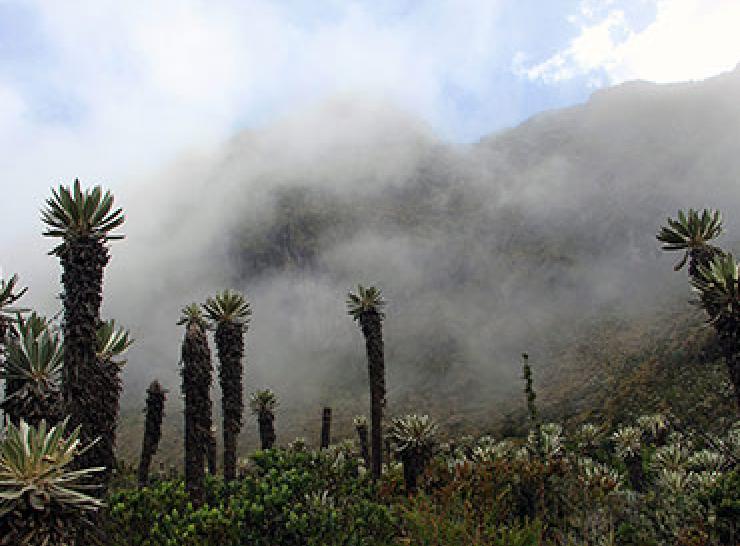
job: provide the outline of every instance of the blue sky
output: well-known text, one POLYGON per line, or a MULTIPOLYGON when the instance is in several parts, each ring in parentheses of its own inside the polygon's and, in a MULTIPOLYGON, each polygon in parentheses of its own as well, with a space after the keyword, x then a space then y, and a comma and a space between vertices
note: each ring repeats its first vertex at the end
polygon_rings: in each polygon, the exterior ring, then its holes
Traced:
MULTIPOLYGON (((131 180, 151 175, 187 152, 217 147, 239 130, 264 127, 337 96, 386 101, 422 120, 444 141, 474 142, 484 135, 512 126, 539 112, 582 102, 597 88, 637 78, 660 82, 703 79, 733 68, 740 60, 740 2, 736 0, 343 0, 172 0, 115 2, 111 0, 0 0, 0 185, 13 196, 13 208, 2 213, 9 225, 20 225, 25 217, 35 220, 50 185, 74 178, 105 183, 114 188, 131 180)), ((6 245, 13 230, 0 230, 0 246, 6 245)))
MULTIPOLYGON (((257 2, 218 2, 215 16, 198 19, 212 9, 200 2, 162 3, 165 9, 127 8, 114 7, 85 11, 93 3, 59 2, 57 10, 39 3, 0 0, 0 84, 23 100, 23 117, 31 124, 79 127, 95 115, 95 85, 118 80, 131 87, 150 86, 154 95, 158 88, 140 64, 147 53, 159 45, 163 51, 159 62, 187 63, 187 53, 202 46, 207 53, 193 62, 192 78, 211 77, 208 57, 227 58, 230 74, 217 73, 216 80, 233 101, 229 116, 231 130, 269 122, 271 118, 334 93, 359 91, 386 97, 426 119, 444 139, 472 142, 484 134, 517 123, 539 111, 583 101, 594 90, 588 74, 577 75, 555 85, 517 73, 517 54, 536 64, 565 49, 579 30, 578 17, 585 3, 580 0, 496 2, 460 1, 341 2, 291 1, 281 3, 257 2), (247 34, 255 29, 251 7, 263 21, 266 31, 274 35, 251 40, 247 34), (251 82, 248 68, 240 72, 239 57, 264 65, 254 71, 268 76, 251 82), (181 36, 199 27, 204 42, 224 31, 221 43, 201 43, 181 36), (170 44, 157 44, 155 37, 158 24, 172 32, 170 44), (72 81, 82 78, 94 88, 80 92, 72 81), (62 35, 81 31, 83 35, 78 41, 62 35), (179 59, 176 40, 183 40, 179 59), (232 97, 243 90, 244 100, 232 97), (345 78, 331 70, 349 72, 345 78), (419 82, 413 79, 421 65, 419 82), (331 49, 333 38, 340 51, 331 49)), ((594 14, 594 21, 613 10, 623 10, 630 29, 640 31, 655 18, 655 4, 649 1, 604 3, 594 14)), ((194 94, 181 107, 209 110, 208 102, 217 100, 217 93, 194 94)), ((174 95, 193 83, 175 69, 169 91, 174 95)))

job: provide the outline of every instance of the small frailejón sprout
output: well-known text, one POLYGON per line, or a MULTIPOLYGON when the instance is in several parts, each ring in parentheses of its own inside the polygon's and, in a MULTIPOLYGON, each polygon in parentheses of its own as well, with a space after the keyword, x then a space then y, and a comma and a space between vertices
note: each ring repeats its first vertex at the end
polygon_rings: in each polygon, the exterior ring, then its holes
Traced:
POLYGON ((210 415, 211 405, 209 394, 212 374, 211 355, 206 332, 207 324, 200 307, 194 303, 184 308, 178 324, 186 327, 181 349, 181 360, 182 392, 185 398, 185 482, 186 488, 194 505, 199 506, 204 502, 205 484, 204 460, 210 434, 205 415, 210 415))
POLYGON ((271 449, 274 445, 276 438, 274 426, 275 415, 274 412, 278 405, 277 395, 270 389, 265 389, 257 391, 251 395, 249 405, 253 414, 257 416, 261 446, 263 450, 271 449))
POLYGON ((0 372, 0 377, 13 386, 13 390, 0 405, 8 418, 17 426, 21 418, 32 426, 37 426, 43 420, 49 423, 56 423, 63 418, 63 407, 60 386, 60 376, 63 363, 63 355, 62 342, 57 332, 52 332, 46 318, 33 313, 25 319, 19 315, 16 330, 18 337, 12 340, 8 345, 6 360, 0 372))
POLYGON ((64 435, 68 419, 49 429, 44 420, 35 428, 21 419, 18 426, 7 420, 5 428, 5 437, 0 443, 0 534, 5 544, 41 544, 68 545, 82 543, 77 540, 95 534, 91 524, 92 517, 103 505, 101 501, 87 494, 91 477, 104 469, 94 468, 73 469, 74 461, 83 451, 79 441, 80 429, 79 425, 69 436, 64 435))
POLYGON ((226 290, 208 299, 203 307, 207 317, 215 326, 215 338, 219 362, 219 378, 222 392, 223 434, 223 456, 224 478, 228 481, 236 479, 236 448, 237 438, 242 426, 243 412, 243 381, 244 335, 248 328, 252 310, 245 296, 236 291, 226 290))
POLYGON ((642 466, 642 432, 639 428, 631 426, 625 426, 619 428, 612 436, 617 455, 623 459, 628 471, 630 484, 635 491, 641 491, 644 483, 644 474, 642 466))
POLYGON ((383 441, 382 420, 386 402, 384 345, 382 331, 382 322, 385 317, 382 309, 386 304, 379 289, 373 286, 366 288, 359 284, 357 293, 349 292, 346 301, 349 315, 359 323, 365 338, 370 388, 371 408, 371 451, 372 472, 375 479, 380 477, 382 469, 382 459, 383 441))
POLYGON ((656 237, 663 244, 662 249, 668 251, 683 251, 684 255, 674 268, 677 272, 689 261, 689 277, 696 278, 700 266, 708 266, 715 257, 723 253, 719 248, 709 244, 710 241, 718 237, 722 232, 722 219, 720 211, 704 209, 700 214, 697 210, 690 209, 686 214, 682 209, 678 211, 677 219, 667 218, 667 226, 662 226, 656 237))
POLYGON ((403 464, 405 488, 408 493, 414 493, 417 489, 418 477, 422 474, 427 463, 433 455, 438 442, 437 436, 438 426, 428 415, 408 415, 404 417, 393 419, 389 432, 389 436, 395 447, 396 452, 400 455, 403 464))
POLYGON ((661 413, 640 416, 637 420, 637 425, 648 437, 655 445, 664 445, 667 439, 668 433, 670 430, 670 422, 667 416, 661 413))

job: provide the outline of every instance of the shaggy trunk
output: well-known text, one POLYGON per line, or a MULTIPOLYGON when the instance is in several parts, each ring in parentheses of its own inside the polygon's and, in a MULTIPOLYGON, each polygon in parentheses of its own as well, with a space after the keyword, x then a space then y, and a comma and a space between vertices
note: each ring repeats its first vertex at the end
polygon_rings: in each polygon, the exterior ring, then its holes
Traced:
POLYGON ((641 454, 637 453, 628 457, 625 457, 624 461, 627 468, 629 481, 632 489, 639 492, 643 490, 644 474, 642 464, 642 459, 641 454))
POLYGON ((401 456, 403 467, 403 474, 405 487, 407 494, 414 494, 417 490, 418 477, 420 473, 420 466, 418 458, 415 453, 405 453, 401 456))
POLYGON ((730 379, 733 386, 738 411, 740 411, 740 328, 737 327, 739 323, 733 320, 727 320, 718 324, 718 332, 720 343, 730 379))
POLYGON ((94 462, 94 466, 104 466, 105 470, 99 474, 99 478, 102 483, 102 495, 104 495, 116 464, 115 453, 116 428, 118 416, 120 395, 122 390, 121 373, 121 368, 118 364, 108 361, 100 361, 97 368, 98 376, 98 389, 94 396, 94 400, 96 405, 95 414, 91 419, 93 432, 95 436, 100 438, 98 442, 90 448, 90 459, 94 462))
MULTIPOLYGON (((64 311, 63 334, 64 365, 62 371, 62 395, 66 414, 70 416, 69 430, 81 425, 80 441, 84 445, 93 442, 102 428, 98 396, 103 382, 96 354, 97 340, 97 329, 100 322, 100 308, 102 299, 103 271, 109 260, 108 250, 100 239, 89 237, 80 237, 70 241, 58 252, 63 270, 62 277, 63 292, 62 297, 64 311)), ((101 466, 105 462, 94 458, 97 452, 89 450, 75 459, 76 468, 101 466)))
POLYGON ((401 459, 403 466, 404 482, 406 491, 409 495, 416 493, 418 488, 418 479, 423 473, 426 466, 432 455, 431 450, 423 448, 417 448, 401 453, 401 459))
POLYGON ((209 401, 210 351, 205 331, 198 323, 188 324, 182 347, 182 391, 185 397, 185 485, 193 505, 197 507, 203 504, 205 495, 204 484, 205 477, 204 458, 207 448, 210 431, 205 429, 203 415, 208 411, 209 401))
POLYGON ((321 437, 320 446, 321 449, 325 449, 329 447, 330 443, 331 425, 332 411, 330 407, 324 407, 322 413, 321 437))
MULTIPOLYGON (((5 380, 3 409, 5 416, 9 418, 17 425, 19 414, 11 407, 7 407, 12 396, 23 384, 22 380, 7 378, 5 380)), ((4 364, 7 353, 6 345, 13 340, 10 334, 10 328, 5 318, 0 317, 0 367, 4 364)))
POLYGON ((154 380, 150 385, 147 391, 145 428, 138 472, 138 482, 140 487, 147 486, 149 479, 149 470, 152 457, 156 452, 161 436, 161 427, 164 414, 164 404, 166 397, 165 392, 160 385, 158 381, 154 380))
POLYGON ((17 509, 0 518, 0 545, 4 546, 29 545, 70 546, 82 546, 90 544, 106 544, 102 530, 91 522, 97 517, 95 512, 87 513, 82 520, 79 512, 74 510, 46 509, 38 510, 28 506, 25 510, 17 509))
POLYGON ((375 479, 380 478, 382 467, 382 455, 383 445, 382 424, 383 412, 385 407, 384 348, 382 336, 382 327, 380 314, 375 310, 363 311, 359 318, 361 326, 366 342, 370 388, 371 408, 371 438, 372 460, 372 472, 375 479))
POLYGON ((356 430, 358 434, 360 447, 361 456, 365 462, 365 466, 369 468, 371 464, 368 442, 368 428, 366 424, 360 424, 356 426, 356 430))
POLYGON ((274 429, 274 414, 270 411, 259 411, 258 418, 259 432, 261 444, 261 449, 264 450, 271 449, 275 443, 276 437, 274 429))
POLYGON ((217 345, 219 361, 219 376, 222 393, 223 433, 223 458, 224 478, 227 482, 236 479, 236 447, 238 435, 241 430, 243 411, 242 361, 244 350, 243 327, 239 324, 228 321, 223 321, 218 324, 215 335, 217 345))
POLYGON ((215 435, 213 431, 212 426, 208 426, 208 443, 206 449, 206 455, 209 475, 215 475, 217 472, 217 444, 215 435))
POLYGON ((37 428, 43 419, 49 426, 53 426, 64 419, 64 410, 61 392, 55 387, 51 387, 45 391, 41 392, 18 379, 18 385, 12 387, 16 390, 9 396, 6 389, 6 397, 0 405, 5 414, 17 427, 21 417, 29 424, 37 428))

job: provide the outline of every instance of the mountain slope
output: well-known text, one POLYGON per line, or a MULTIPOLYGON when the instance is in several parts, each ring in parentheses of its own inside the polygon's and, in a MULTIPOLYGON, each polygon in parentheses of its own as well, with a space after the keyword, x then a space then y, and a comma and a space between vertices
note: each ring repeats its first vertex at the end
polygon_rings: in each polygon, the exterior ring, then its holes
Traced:
MULTIPOLYGON (((519 398, 519 354, 526 349, 542 367, 543 397, 557 412, 583 416, 602 403, 618 418, 619 384, 649 392, 651 374, 667 385, 677 379, 663 365, 691 327, 679 326, 688 292, 685 276, 671 272, 672 258, 662 255, 654 236, 664 217, 686 207, 720 207, 726 215, 728 235, 719 243, 732 250, 740 232, 740 102, 740 70, 702 82, 665 86, 636 82, 597 92, 586 104, 538 116, 518 127, 465 147, 441 144, 420 125, 391 109, 336 103, 272 129, 240 135, 223 154, 196 169, 210 197, 183 226, 174 223, 165 243, 179 250, 149 262, 153 287, 145 300, 159 302, 150 319, 163 321, 179 306, 227 283, 246 291, 256 311, 248 339, 246 389, 273 387, 283 401, 284 419, 297 419, 278 431, 305 431, 311 419, 297 417, 327 404, 340 408, 346 425, 354 412, 366 410, 366 373, 361 335, 343 309, 344 293, 357 282, 379 284, 390 303, 385 328, 390 411, 435 411, 460 427, 485 427, 502 421, 519 398)), ((145 354, 172 362, 178 333, 173 329, 155 337, 144 333, 139 351, 131 359, 128 396, 151 378, 134 370, 145 354)), ((176 367, 146 369, 176 383, 176 367)))

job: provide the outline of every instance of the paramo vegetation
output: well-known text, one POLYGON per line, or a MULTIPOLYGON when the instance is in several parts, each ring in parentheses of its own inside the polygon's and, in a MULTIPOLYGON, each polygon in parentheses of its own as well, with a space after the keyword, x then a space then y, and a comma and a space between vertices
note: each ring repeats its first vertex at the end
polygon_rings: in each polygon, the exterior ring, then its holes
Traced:
MULTIPOLYGON (((125 219, 110 193, 98 186, 84 190, 77 180, 71 187, 60 186, 47 201, 41 216, 62 267, 62 315, 46 319, 21 305, 25 291, 16 275, 0 281, 0 368, 5 381, 3 438, 0 444, 0 545, 444 545, 728 545, 740 543, 740 420, 718 433, 705 432, 670 411, 650 413, 615 427, 590 422, 575 428, 541 421, 529 355, 523 354, 523 404, 529 417, 527 435, 496 438, 490 435, 444 438, 435 420, 424 414, 395 416, 387 403, 383 330, 385 301, 378 287, 361 285, 347 294, 347 311, 363 333, 368 366, 369 416, 354 417, 356 436, 330 445, 331 408, 324 410, 322 449, 312 449, 301 437, 282 447, 276 441, 278 395, 267 387, 243 384, 250 320, 260 320, 244 294, 227 288, 201 303, 183 303, 182 314, 171 321, 184 329, 179 359, 184 403, 183 473, 152 473, 151 460, 157 450, 169 391, 176 389, 153 379, 145 394, 145 429, 137 472, 117 462, 114 453, 124 355, 133 342, 126 329, 100 316, 104 270, 125 219), (248 455, 237 452, 236 440, 245 422, 245 388, 253 392, 246 403, 258 422, 261 449, 248 455), (216 438, 210 390, 216 371, 222 388, 222 438, 216 438), (220 440, 223 459, 215 457, 220 440)), ((657 235, 665 250, 684 252, 676 270, 688 264, 689 282, 716 336, 740 411, 740 277, 736 260, 713 242, 723 232, 720 212, 689 210, 666 222, 657 235)))

